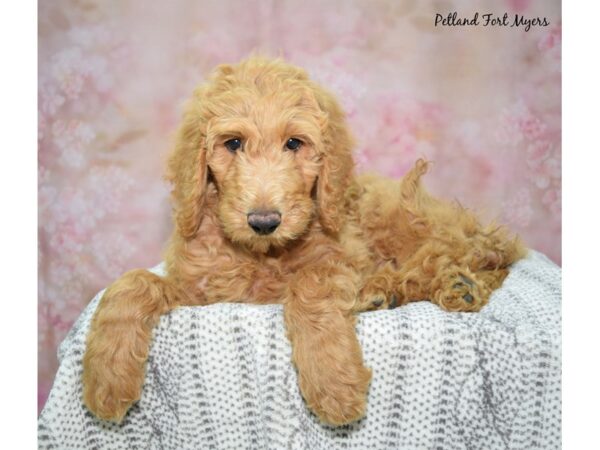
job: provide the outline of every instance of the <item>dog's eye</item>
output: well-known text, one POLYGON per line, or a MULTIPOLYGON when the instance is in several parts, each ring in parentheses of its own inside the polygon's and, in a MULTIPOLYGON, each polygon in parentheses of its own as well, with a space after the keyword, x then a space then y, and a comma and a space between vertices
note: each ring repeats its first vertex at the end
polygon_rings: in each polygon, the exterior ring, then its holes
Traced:
POLYGON ((286 142, 285 147, 286 149, 294 151, 298 150, 303 144, 304 143, 300 140, 295 138, 291 138, 286 142))
POLYGON ((242 147, 242 143, 241 139, 237 138, 233 138, 235 139, 230 139, 224 142, 224 145, 229 151, 234 153, 242 147))

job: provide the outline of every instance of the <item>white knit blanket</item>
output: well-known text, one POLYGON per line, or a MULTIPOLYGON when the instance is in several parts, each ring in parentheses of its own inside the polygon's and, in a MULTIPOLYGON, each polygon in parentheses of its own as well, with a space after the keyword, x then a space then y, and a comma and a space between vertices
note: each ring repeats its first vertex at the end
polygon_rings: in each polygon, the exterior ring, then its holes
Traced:
POLYGON ((100 294, 88 306, 59 349, 60 366, 50 396, 39 418, 38 447, 46 449, 241 449, 559 449, 561 445, 561 270, 544 256, 532 251, 527 259, 517 262, 503 286, 480 313, 449 313, 428 302, 413 303, 393 310, 362 313, 357 326, 366 364, 373 369, 366 417, 353 425, 338 427, 325 426, 306 408, 298 390, 296 371, 290 362, 290 346, 285 335, 281 307, 232 304, 180 308, 163 317, 155 333, 147 367, 147 376, 141 400, 130 410, 121 426, 98 420, 81 403, 81 375, 86 333, 100 294))

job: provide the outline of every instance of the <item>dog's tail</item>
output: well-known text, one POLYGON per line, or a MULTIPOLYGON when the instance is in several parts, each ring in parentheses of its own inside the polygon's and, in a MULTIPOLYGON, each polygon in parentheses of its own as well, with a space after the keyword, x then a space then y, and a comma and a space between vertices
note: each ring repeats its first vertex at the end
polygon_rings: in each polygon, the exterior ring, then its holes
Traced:
POLYGON ((427 195, 421 187, 420 179, 428 170, 431 163, 423 159, 418 159, 413 168, 402 178, 400 186, 400 195, 404 204, 418 206, 421 202, 423 195, 427 195))
POLYGON ((426 232, 430 224, 427 215, 425 211, 431 206, 433 199, 421 185, 420 179, 427 171, 431 163, 423 159, 418 159, 413 167, 400 181, 399 198, 401 205, 401 211, 405 216, 405 220, 411 225, 413 233, 419 230, 426 232))

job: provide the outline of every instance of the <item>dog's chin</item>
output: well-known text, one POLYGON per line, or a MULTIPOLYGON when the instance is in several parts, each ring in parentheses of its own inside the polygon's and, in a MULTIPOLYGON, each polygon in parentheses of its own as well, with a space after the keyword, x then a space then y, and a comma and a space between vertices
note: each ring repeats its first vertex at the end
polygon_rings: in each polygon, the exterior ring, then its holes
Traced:
POLYGON ((308 227, 300 229, 292 230, 277 229, 274 233, 267 235, 259 235, 251 231, 244 230, 240 232, 226 233, 227 237, 235 244, 245 248, 253 253, 261 254, 265 254, 272 250, 282 249, 291 245, 308 232, 308 227))
POLYGON ((256 237, 258 238, 245 240, 239 243, 253 253, 266 254, 274 245, 273 239, 269 239, 265 237, 256 237))

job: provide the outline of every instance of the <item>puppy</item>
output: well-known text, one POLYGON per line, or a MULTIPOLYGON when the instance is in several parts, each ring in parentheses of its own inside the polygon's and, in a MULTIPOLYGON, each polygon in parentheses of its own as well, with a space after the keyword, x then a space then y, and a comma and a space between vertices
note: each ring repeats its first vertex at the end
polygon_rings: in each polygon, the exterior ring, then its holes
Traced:
POLYGON ((432 198, 419 183, 429 164, 421 159, 401 182, 353 174, 352 139, 343 113, 334 97, 308 78, 304 71, 281 61, 253 57, 234 65, 219 65, 207 83, 197 88, 186 108, 169 163, 175 226, 166 255, 166 275, 162 278, 142 269, 128 272, 107 289, 92 320, 83 365, 84 404, 100 418, 121 421, 131 404, 140 398, 153 328, 162 314, 182 305, 205 305, 218 302, 281 303, 301 393, 308 407, 324 422, 336 425, 349 423, 364 416, 371 371, 365 365, 355 331, 356 312, 396 306, 426 298, 448 311, 478 311, 507 275, 507 267, 525 254, 525 248, 502 227, 480 225, 475 216, 458 206, 432 198))

